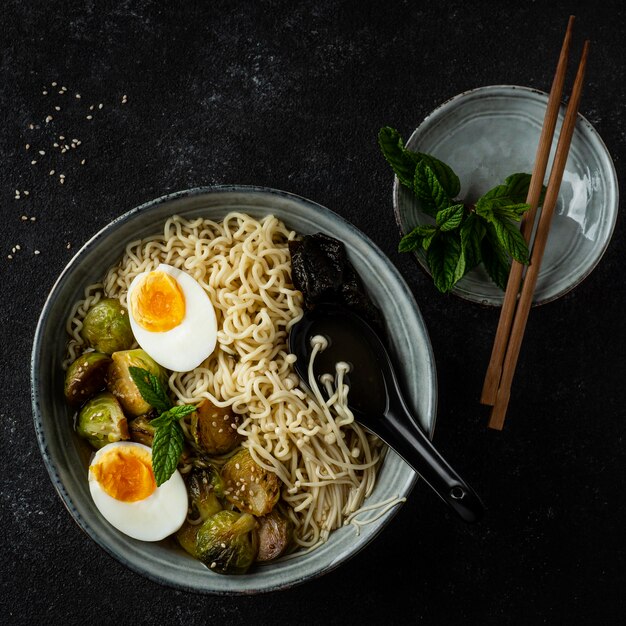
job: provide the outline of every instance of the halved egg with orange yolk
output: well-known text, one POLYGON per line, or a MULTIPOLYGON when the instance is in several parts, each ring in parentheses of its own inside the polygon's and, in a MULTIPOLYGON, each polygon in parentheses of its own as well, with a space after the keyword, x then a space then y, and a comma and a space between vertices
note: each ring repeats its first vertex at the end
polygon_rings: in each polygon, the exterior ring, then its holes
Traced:
POLYGON ((142 444, 127 441, 108 444, 99 450, 92 459, 88 475, 90 491, 96 507, 107 521, 120 531, 136 539, 147 541, 158 541, 176 532, 184 522, 188 508, 187 489, 179 472, 175 471, 165 483, 157 487, 152 468, 152 452, 150 448, 142 444))
POLYGON ((193 277, 181 270, 165 264, 160 264, 155 270, 141 273, 135 277, 130 286, 127 299, 131 327, 138 344, 158 363, 168 369, 178 372, 190 371, 201 364, 215 349, 217 338, 217 324, 214 308, 205 290, 193 277))

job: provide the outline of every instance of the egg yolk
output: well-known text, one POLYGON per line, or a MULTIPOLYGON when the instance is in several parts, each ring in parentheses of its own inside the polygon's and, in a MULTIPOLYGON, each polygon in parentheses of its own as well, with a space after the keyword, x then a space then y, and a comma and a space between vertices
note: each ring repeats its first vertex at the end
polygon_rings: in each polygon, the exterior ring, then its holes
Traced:
POLYGON ((98 483, 109 496, 124 502, 134 502, 145 499, 153 493, 157 487, 152 468, 150 453, 143 450, 132 447, 124 449, 117 448, 102 457, 97 464, 92 465, 90 469, 98 483))
POLYGON ((181 288, 175 278, 165 272, 156 270, 148 273, 138 282, 131 295, 130 310, 137 324, 146 330, 153 332, 166 332, 179 325, 185 317, 185 298, 181 288))

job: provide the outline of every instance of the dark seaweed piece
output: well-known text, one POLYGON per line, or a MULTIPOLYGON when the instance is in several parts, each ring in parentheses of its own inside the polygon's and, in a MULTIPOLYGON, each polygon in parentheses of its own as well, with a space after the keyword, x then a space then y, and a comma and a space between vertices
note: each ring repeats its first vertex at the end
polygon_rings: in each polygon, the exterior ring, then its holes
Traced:
POLYGON ((348 259, 344 244, 340 241, 322 233, 307 235, 298 241, 289 241, 292 265, 292 279, 295 287, 304 294, 305 307, 311 309, 320 303, 337 303, 346 306, 362 317, 381 332, 384 328, 381 313, 369 297, 358 274, 348 259))

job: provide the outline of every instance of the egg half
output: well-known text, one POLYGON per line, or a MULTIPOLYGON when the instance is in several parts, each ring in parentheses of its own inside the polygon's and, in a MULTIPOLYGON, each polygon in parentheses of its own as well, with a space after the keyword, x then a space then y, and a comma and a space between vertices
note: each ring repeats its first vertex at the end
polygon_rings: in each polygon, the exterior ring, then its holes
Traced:
POLYGON ((199 283, 186 272, 165 264, 160 264, 155 270, 137 275, 130 285, 127 298, 131 328, 138 343, 156 362, 167 369, 179 372, 189 371, 200 365, 215 349, 217 338, 217 322, 214 308, 208 295, 199 283))
POLYGON ((188 498, 183 478, 177 470, 165 483, 157 487, 152 468, 152 449, 136 442, 117 442, 106 445, 95 454, 90 464, 88 476, 90 492, 95 505, 106 520, 117 529, 133 538, 145 541, 157 541, 165 538, 178 530, 186 519, 188 506, 188 498))

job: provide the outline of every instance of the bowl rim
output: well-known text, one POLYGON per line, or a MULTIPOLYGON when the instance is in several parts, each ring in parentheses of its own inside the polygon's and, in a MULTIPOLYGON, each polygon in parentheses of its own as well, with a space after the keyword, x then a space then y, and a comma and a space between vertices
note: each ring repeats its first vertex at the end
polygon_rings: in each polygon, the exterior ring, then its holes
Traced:
MULTIPOLYGON (((591 123, 582 113, 577 112, 577 124, 582 123, 597 143, 599 148, 604 154, 608 166, 607 175, 613 185, 614 201, 610 210, 613 218, 612 223, 605 239, 599 248, 599 252, 591 265, 566 287, 551 295, 533 301, 532 306, 539 306, 555 301, 566 295, 586 280, 601 261, 613 237, 616 225, 619 208, 619 183, 615 163, 606 144, 598 132, 591 123)), ((436 123, 438 119, 447 114, 449 108, 461 100, 480 94, 492 94, 511 95, 516 91, 523 92, 527 97, 532 95, 547 99, 549 94, 543 90, 533 87, 511 84, 497 84, 481 86, 466 90, 449 98, 442 102, 429 112, 412 132, 406 142, 406 146, 419 135, 425 124, 436 123)), ((493 308, 501 307, 503 301, 497 302, 495 300, 474 298, 467 292, 453 288, 449 293, 462 300, 483 307, 493 308)), ((401 219, 399 209, 399 200, 400 182, 395 174, 392 189, 392 202, 395 221, 401 236, 406 235, 401 219)), ((425 275, 431 276, 429 270, 415 252, 411 256, 420 269, 424 271, 425 275)), ((565 104, 561 100, 561 113, 565 104)))
MULTIPOLYGON (((217 185, 199 186, 169 193, 138 205, 115 218, 101 228, 82 245, 65 266, 48 293, 38 320, 31 353, 30 376, 31 402, 35 432, 40 452, 52 483, 66 509, 82 531, 111 557, 123 566, 155 583, 179 590, 206 595, 229 596, 251 595, 284 590, 318 578, 345 563, 370 544, 398 513, 403 503, 393 507, 386 513, 382 523, 377 524, 367 539, 347 554, 314 572, 273 585, 238 589, 207 589, 185 584, 160 575, 155 571, 144 568, 119 554, 107 544, 75 508, 49 452, 44 432, 39 389, 37 381, 43 333, 56 293, 81 261, 81 257, 103 237, 110 236, 120 227, 136 216, 163 204, 189 196, 198 196, 228 193, 258 193, 282 197, 324 212, 334 220, 338 221, 366 242, 383 260, 399 285, 404 288, 406 298, 419 317, 425 332, 427 353, 426 358, 430 364, 431 390, 432 394, 428 433, 429 438, 433 439, 437 415, 438 395, 437 369, 432 344, 420 309, 411 290, 397 268, 383 251, 364 233, 345 218, 328 208, 297 194, 265 186, 223 184, 217 185)), ((410 495, 419 477, 414 472, 412 478, 407 481, 405 497, 410 495)))

